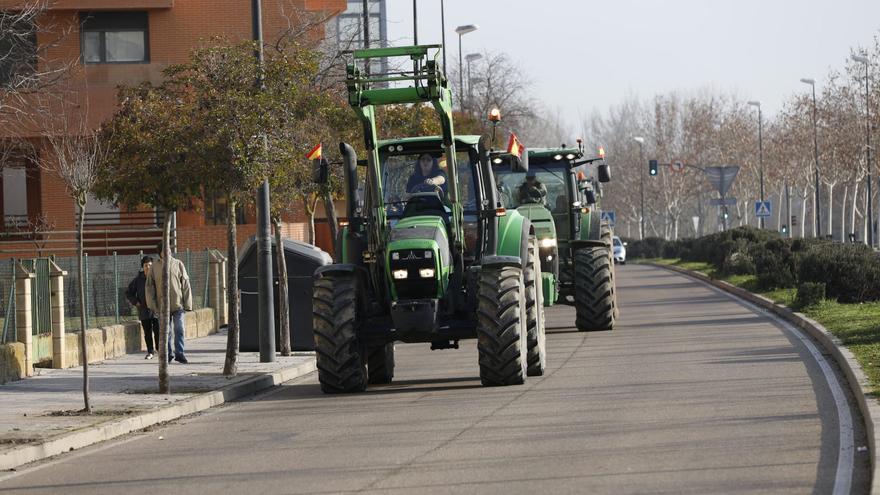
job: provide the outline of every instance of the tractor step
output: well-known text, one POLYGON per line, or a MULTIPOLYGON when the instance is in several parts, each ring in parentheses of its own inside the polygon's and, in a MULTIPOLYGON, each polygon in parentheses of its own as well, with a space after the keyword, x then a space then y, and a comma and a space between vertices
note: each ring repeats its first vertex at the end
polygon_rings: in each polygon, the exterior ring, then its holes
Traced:
POLYGON ((459 349, 459 340, 445 340, 443 341, 433 341, 431 344, 431 350, 459 349))

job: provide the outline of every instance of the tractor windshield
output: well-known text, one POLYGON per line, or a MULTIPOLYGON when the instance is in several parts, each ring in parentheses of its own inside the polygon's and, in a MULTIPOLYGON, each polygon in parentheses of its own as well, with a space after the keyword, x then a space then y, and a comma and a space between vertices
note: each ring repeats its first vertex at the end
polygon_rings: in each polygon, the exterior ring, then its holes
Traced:
MULTIPOLYGON (((384 202, 388 216, 393 218, 402 215, 406 203, 413 194, 425 192, 438 192, 444 202, 448 201, 448 191, 449 183, 447 162, 444 153, 421 152, 417 153, 386 155, 381 156, 383 180, 384 202)), ((457 158, 459 189, 464 210, 476 209, 476 199, 469 152, 459 152, 457 158)))
POLYGON ((513 209, 526 204, 541 204, 556 214, 566 214, 570 208, 571 203, 566 186, 566 179, 567 169, 563 166, 530 164, 529 172, 512 172, 509 166, 500 166, 495 168, 497 183, 504 206, 513 209))

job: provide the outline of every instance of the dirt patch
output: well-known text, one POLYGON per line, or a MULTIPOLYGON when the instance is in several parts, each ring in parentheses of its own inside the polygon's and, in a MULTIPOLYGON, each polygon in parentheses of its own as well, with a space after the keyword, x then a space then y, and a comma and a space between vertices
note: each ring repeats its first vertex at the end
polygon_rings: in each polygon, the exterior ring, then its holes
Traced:
POLYGON ((137 413, 138 411, 134 409, 96 409, 89 413, 88 413, 83 410, 65 410, 53 411, 46 413, 46 416, 55 417, 86 416, 128 416, 137 413))

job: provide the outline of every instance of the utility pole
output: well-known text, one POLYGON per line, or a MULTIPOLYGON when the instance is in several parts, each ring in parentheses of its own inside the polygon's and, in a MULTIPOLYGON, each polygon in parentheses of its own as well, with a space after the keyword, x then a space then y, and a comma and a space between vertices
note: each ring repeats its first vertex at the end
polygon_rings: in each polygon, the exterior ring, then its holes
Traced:
MULTIPOLYGON (((260 362, 275 362, 275 340, 274 317, 272 253, 270 218, 270 195, 268 178, 267 177, 257 191, 257 218, 258 280, 258 322, 260 357, 260 362)), ((252 0, 252 16, 253 38, 256 44, 255 56, 258 63, 258 74, 255 85, 261 90, 265 90, 264 76, 263 39, 261 15, 261 0, 252 0)), ((264 149, 268 146, 265 135, 263 139, 264 149)), ((281 245, 277 249, 284 249, 281 245)))
POLYGON ((818 155, 817 124, 817 109, 815 85, 816 80, 805 78, 800 81, 812 86, 813 117, 813 129, 814 151, 815 169, 814 173, 815 179, 814 183, 815 193, 814 216, 815 220, 815 237, 818 238, 821 236, 820 191, 819 162, 818 155))
POLYGON ((634 137, 633 139, 639 144, 640 152, 640 163, 639 167, 640 173, 640 194, 641 198, 640 211, 640 240, 643 240, 645 236, 645 203, 644 180, 644 167, 645 163, 643 145, 644 141, 644 137, 634 137))
POLYGON ((866 144, 865 148, 867 171, 867 216, 870 220, 867 235, 868 246, 874 247, 873 209, 872 190, 872 151, 870 135, 870 111, 869 88, 869 60, 866 56, 852 55, 852 60, 865 64, 865 94, 866 116, 865 124, 866 136, 866 144))
MULTIPOLYGON (((765 199, 764 174, 763 157, 762 134, 762 118, 761 101, 749 101, 748 104, 757 107, 758 111, 758 125, 759 147, 759 171, 760 193, 760 201, 763 203, 765 199)), ((759 219, 760 228, 765 229, 765 219, 762 215, 759 219)))

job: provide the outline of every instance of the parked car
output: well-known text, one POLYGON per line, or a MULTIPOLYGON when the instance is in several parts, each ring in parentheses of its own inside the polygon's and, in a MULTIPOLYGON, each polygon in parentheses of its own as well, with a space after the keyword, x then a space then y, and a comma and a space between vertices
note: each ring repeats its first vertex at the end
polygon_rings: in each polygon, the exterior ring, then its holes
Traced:
POLYGON ((618 263, 622 265, 626 265, 626 247, 627 243, 622 241, 618 236, 613 236, 613 255, 615 263, 618 263))

